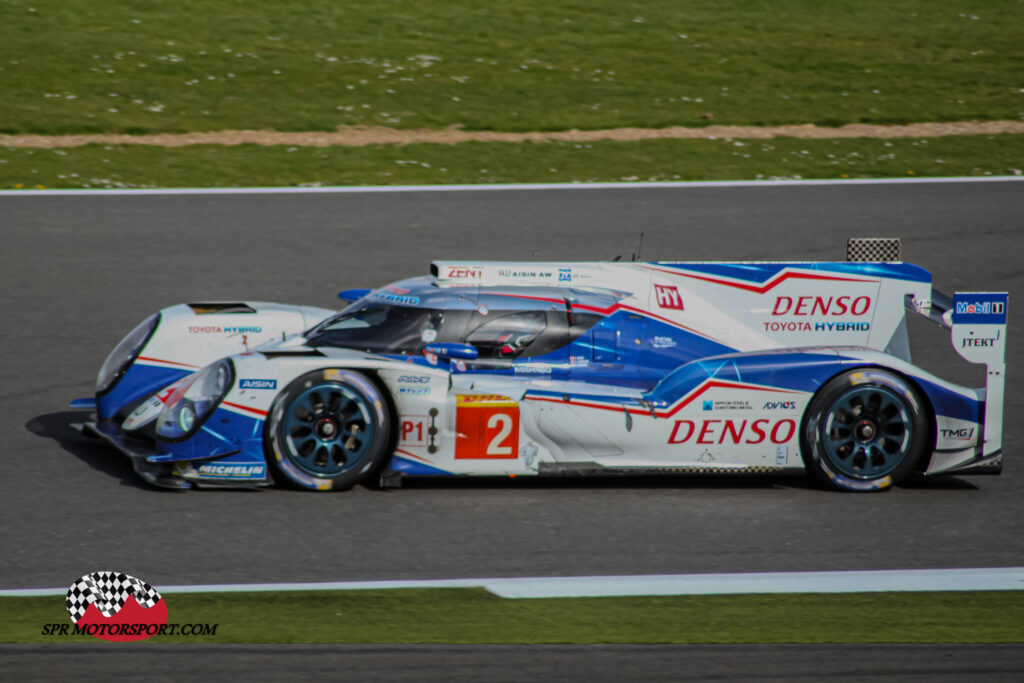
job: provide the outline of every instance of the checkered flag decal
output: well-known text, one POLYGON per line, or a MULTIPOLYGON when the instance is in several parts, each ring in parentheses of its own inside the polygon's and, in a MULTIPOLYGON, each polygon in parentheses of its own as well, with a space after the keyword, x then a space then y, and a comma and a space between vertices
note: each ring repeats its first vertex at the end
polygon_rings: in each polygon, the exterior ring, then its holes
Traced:
POLYGON ((123 573, 111 572, 95 572, 84 576, 73 584, 67 592, 66 605, 72 621, 76 623, 84 616, 89 604, 95 604, 103 616, 109 618, 118 613, 126 602, 129 596, 134 596, 137 602, 144 608, 151 608, 162 599, 159 593, 144 581, 123 573))
POLYGON ((847 261, 854 262, 870 262, 899 261, 900 243, 899 238, 857 238, 848 240, 847 251, 847 261))

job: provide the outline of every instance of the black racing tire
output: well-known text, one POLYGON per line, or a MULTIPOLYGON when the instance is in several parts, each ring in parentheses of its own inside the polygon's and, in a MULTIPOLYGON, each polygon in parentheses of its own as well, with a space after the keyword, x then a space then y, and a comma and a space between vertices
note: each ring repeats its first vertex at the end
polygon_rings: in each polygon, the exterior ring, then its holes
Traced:
POLYGON ((848 371, 830 380, 813 398, 805 414, 802 431, 802 455, 807 471, 820 483, 829 488, 855 492, 882 491, 900 483, 912 473, 924 454, 929 441, 928 412, 923 400, 908 382, 892 372, 875 368, 866 368, 848 371))
POLYGON ((389 404, 378 385, 361 373, 342 369, 321 369, 302 375, 289 384, 276 399, 268 416, 264 437, 266 458, 276 480, 298 488, 321 491, 349 489, 380 471, 389 459, 393 417, 389 404))

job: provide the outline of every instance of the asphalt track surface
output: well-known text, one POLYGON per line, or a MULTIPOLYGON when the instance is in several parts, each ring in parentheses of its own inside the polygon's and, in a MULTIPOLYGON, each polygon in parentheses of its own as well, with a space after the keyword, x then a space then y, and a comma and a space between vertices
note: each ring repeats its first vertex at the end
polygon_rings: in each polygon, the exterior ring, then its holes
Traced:
POLYGON ((81 680, 84 671, 103 681, 182 680, 230 679, 242 675, 246 681, 294 680, 299 671, 302 680, 365 680, 407 682, 440 681, 535 682, 577 680, 618 682, 623 681, 827 681, 844 683, 862 681, 950 683, 963 681, 1018 682, 1024 646, 1017 644, 924 646, 920 645, 544 645, 537 646, 477 645, 159 645, 141 642, 124 645, 83 643, 74 645, 0 645, 0 673, 8 680, 26 681, 81 680))
MULTIPOLYGON (((642 230, 644 259, 843 259, 847 236, 901 236, 904 259, 929 266, 940 289, 1024 291, 1024 181, 991 183, 322 194, 315 195, 0 197, 0 288, 5 322, 0 357, 0 431, 4 443, 0 588, 65 586, 87 572, 113 568, 160 584, 362 580, 1014 566, 1024 557, 1024 471, 1017 446, 1024 440, 1024 399, 1015 382, 1024 375, 1022 318, 1012 299, 1003 476, 939 478, 873 496, 821 491, 800 478, 787 478, 423 481, 396 490, 317 494, 289 490, 173 492, 149 488, 132 473, 126 458, 67 427, 82 415, 65 407, 70 398, 91 395, 96 372, 110 350, 140 319, 178 301, 241 298, 336 306, 335 292, 424 273, 433 258, 603 260, 622 253, 628 260, 642 230)), ((914 326, 916 361, 954 381, 982 385, 983 369, 960 362, 941 329, 923 322, 914 326)))

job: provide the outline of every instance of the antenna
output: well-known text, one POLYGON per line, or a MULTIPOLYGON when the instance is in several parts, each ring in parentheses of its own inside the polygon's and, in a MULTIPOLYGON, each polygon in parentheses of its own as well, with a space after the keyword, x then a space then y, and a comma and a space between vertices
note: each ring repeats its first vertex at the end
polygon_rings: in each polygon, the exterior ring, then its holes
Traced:
POLYGON ((530 258, 530 261, 533 261, 536 257, 539 252, 539 249, 535 249, 532 254, 530 258))
POLYGON ((642 246, 644 235, 641 231, 639 238, 637 250, 633 256, 633 261, 638 261, 640 257, 642 246))

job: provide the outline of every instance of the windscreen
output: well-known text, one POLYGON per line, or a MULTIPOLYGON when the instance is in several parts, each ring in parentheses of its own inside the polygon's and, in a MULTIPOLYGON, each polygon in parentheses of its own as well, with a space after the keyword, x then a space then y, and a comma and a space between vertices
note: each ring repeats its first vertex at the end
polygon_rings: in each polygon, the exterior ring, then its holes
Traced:
POLYGON ((364 301, 355 304, 344 311, 314 328, 308 335, 308 345, 342 347, 377 353, 402 354, 420 354, 425 344, 448 340, 444 330, 457 326, 456 318, 461 318, 463 327, 468 312, 370 302, 364 301))

